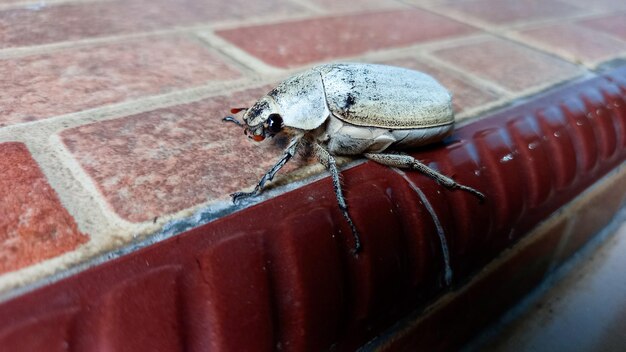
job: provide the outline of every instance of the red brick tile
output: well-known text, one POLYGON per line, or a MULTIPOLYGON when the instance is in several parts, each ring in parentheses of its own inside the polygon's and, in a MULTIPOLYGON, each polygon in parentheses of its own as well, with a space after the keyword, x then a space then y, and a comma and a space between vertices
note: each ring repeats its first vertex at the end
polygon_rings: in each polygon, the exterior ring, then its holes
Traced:
POLYGON ((181 37, 151 38, 117 44, 110 44, 59 51, 48 54, 9 59, 0 61, 0 84, 3 88, 0 97, 0 126, 42 119, 61 114, 68 113, 149 95, 163 93, 176 89, 195 86, 214 80, 224 80, 238 77, 239 73, 206 50, 200 43, 181 37))
POLYGON ((311 19, 298 21, 255 26, 218 31, 218 34, 253 55, 269 64, 280 67, 294 67, 312 62, 344 57, 382 49, 405 46, 433 40, 457 36, 474 32, 473 28, 421 10, 413 9, 311 19))
POLYGON ((625 41, 626 41, 626 14, 620 14, 618 15, 610 16, 579 22, 583 25, 615 36, 625 41))
POLYGON ((582 62, 591 63, 612 58, 626 51, 626 42, 621 41, 586 28, 569 23, 553 25, 522 31, 519 33, 535 42, 543 44, 545 49, 558 54, 565 54, 566 58, 570 58, 577 62, 582 62))
POLYGON ((300 6, 278 0, 263 1, 229 0, 186 0, 178 1, 156 0, 135 0, 119 1, 91 2, 72 4, 65 4, 45 7, 36 11, 24 8, 7 10, 0 12, 0 47, 8 47, 23 46, 130 33, 135 32, 167 29, 176 26, 192 25, 230 19, 242 19, 248 16, 277 15, 295 13, 302 10, 300 6))
POLYGON ((70 251, 88 240, 86 236, 80 233, 74 220, 62 206, 55 192, 50 186, 46 179, 24 144, 15 142, 0 143, 0 213, 0 269, 0 273, 9 272, 70 251))
POLYGON ((491 38, 483 42, 464 45, 440 50, 434 53, 437 57, 479 77, 489 80, 514 92, 518 92, 569 78, 578 74, 580 70, 575 66, 547 55, 501 39, 491 38))
POLYGON ((489 23, 500 25, 509 25, 518 22, 522 22, 554 18, 559 18, 567 16, 586 13, 583 9, 577 7, 557 0, 477 0, 461 2, 447 6, 450 8, 489 23))
MULTIPOLYGON (((97 185, 99 189, 115 211, 121 216, 131 221, 145 221, 161 215, 178 211, 206 201, 221 199, 229 199, 228 194, 248 186, 253 186, 278 158, 283 150, 268 140, 262 143, 253 142, 244 136, 242 130, 233 124, 221 122, 221 118, 228 113, 229 108, 249 104, 271 89, 267 87, 208 99, 193 103, 160 109, 123 118, 83 126, 62 132, 62 139, 97 185)), ((296 163, 290 162, 285 170, 295 167, 296 163)))
POLYGON ((433 76, 453 94, 453 104, 457 113, 495 101, 500 97, 497 94, 486 89, 473 84, 444 68, 425 63, 413 58, 403 58, 382 62, 385 64, 394 65, 413 69, 427 73, 433 76))

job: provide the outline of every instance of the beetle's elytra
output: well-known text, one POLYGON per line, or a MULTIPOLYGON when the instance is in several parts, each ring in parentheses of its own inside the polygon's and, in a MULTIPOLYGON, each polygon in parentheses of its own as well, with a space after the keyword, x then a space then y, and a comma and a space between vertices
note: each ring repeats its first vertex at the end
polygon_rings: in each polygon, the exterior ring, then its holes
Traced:
POLYGON ((358 232, 348 212, 348 208, 342 193, 338 170, 333 155, 362 156, 387 166, 417 170, 434 179, 447 188, 464 190, 476 196, 482 201, 485 197, 482 193, 470 187, 462 185, 422 163, 410 156, 386 151, 416 147, 439 141, 451 134, 454 124, 454 117, 450 93, 434 79, 427 74, 402 68, 382 65, 355 63, 338 63, 318 66, 288 78, 249 108, 232 109, 232 114, 245 110, 242 123, 230 116, 223 119, 242 126, 249 138, 259 141, 280 133, 289 136, 290 141, 282 157, 261 179, 252 192, 239 192, 232 194, 233 201, 257 195, 299 148, 310 148, 317 158, 330 172, 339 206, 354 235, 354 252, 358 253, 362 247, 358 232))

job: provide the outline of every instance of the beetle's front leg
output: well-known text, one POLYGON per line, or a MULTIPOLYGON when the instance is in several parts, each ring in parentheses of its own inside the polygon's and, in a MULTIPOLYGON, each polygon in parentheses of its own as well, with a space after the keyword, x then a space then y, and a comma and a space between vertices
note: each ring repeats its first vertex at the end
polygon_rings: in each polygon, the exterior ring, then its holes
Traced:
POLYGON ((402 154, 385 154, 367 153, 363 155, 369 159, 378 163, 388 166, 402 168, 406 168, 419 171, 427 176, 432 178, 445 187, 449 189, 459 189, 470 193, 479 198, 480 202, 484 201, 485 197, 484 194, 470 187, 458 183, 448 176, 444 175, 422 163, 416 159, 408 155, 402 154))
POLYGON ((329 171, 331 175, 334 189, 338 203, 343 215, 350 227, 354 237, 354 254, 357 254, 361 249, 361 241, 357 230, 348 212, 348 208, 341 188, 341 184, 339 174, 334 157, 323 147, 317 143, 314 143, 313 146, 315 154, 318 159, 329 171))
POLYGON ((262 191, 265 183, 272 180, 277 172, 294 156, 301 141, 302 135, 297 135, 299 136, 293 137, 289 144, 285 150, 282 156, 274 166, 267 171, 256 186, 252 192, 236 192, 231 195, 234 204, 238 203, 239 200, 259 195, 262 191))

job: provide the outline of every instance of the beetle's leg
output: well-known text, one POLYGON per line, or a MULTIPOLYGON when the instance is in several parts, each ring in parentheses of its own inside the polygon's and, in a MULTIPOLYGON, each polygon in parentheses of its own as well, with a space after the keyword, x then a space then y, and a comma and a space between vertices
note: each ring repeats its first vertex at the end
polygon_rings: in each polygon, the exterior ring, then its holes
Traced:
POLYGON ((449 189, 458 189, 466 191, 478 197, 481 202, 485 199, 485 195, 475 189, 458 183, 451 178, 442 174, 422 163, 416 159, 408 155, 402 154, 387 154, 365 153, 364 156, 369 159, 378 163, 388 166, 402 168, 406 168, 418 171, 432 178, 445 187, 449 189))
POLYGON ((260 194, 266 182, 271 181, 275 175, 295 154, 300 143, 302 136, 298 135, 292 139, 287 147, 284 152, 282 156, 274 166, 267 171, 256 186, 252 192, 236 192, 231 195, 234 203, 236 203, 240 200, 260 194))
POLYGON ((329 171, 331 175, 334 189, 340 210, 341 210, 343 215, 350 227, 354 237, 354 246, 353 253, 356 254, 361 250, 361 241, 357 230, 348 212, 348 208, 341 188, 340 178, 335 159, 333 157, 325 148, 315 142, 313 145, 315 154, 318 159, 329 171))

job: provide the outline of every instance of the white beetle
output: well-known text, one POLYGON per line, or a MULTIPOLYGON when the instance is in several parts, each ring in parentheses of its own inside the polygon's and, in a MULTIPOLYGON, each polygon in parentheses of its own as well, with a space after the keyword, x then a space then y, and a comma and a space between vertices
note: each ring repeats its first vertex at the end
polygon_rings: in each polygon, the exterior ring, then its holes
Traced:
POLYGON ((244 127, 247 135, 257 142, 283 132, 291 139, 281 159, 265 174, 252 192, 239 192, 232 194, 233 201, 258 195, 267 181, 271 181, 280 168, 291 158, 301 146, 311 148, 317 158, 330 172, 339 206, 353 233, 355 241, 355 253, 361 249, 360 238, 348 211, 342 192, 338 170, 333 155, 362 155, 369 159, 387 166, 417 170, 434 179, 449 189, 463 189, 484 200, 484 195, 475 189, 459 184, 452 179, 430 168, 409 155, 383 152, 389 148, 402 149, 420 146, 442 140, 452 132, 455 123, 450 93, 434 79, 427 74, 402 68, 382 65, 355 63, 338 63, 321 65, 288 78, 249 108, 231 109, 232 114, 245 110, 243 118, 245 125, 230 116, 223 119, 244 127))

